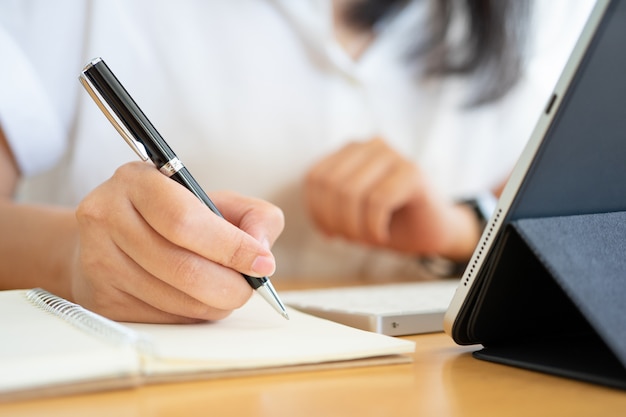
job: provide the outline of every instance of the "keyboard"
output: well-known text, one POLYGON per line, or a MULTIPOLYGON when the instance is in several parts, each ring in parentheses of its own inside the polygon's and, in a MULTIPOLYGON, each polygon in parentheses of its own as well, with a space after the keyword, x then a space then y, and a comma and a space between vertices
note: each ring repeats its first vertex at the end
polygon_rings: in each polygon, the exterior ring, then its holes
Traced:
POLYGON ((438 332, 443 330, 443 317, 459 284, 458 278, 451 280, 427 281, 406 283, 384 284, 281 292, 280 297, 285 304, 300 311, 362 329, 395 336, 423 333, 438 332))

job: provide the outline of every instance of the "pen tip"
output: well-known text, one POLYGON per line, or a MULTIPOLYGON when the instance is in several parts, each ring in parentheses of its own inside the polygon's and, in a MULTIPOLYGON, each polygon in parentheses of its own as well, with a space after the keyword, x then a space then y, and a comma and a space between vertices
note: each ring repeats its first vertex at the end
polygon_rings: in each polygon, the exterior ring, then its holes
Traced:
POLYGON ((290 319, 288 313, 285 311, 283 311, 282 314, 284 318, 288 320, 290 319))

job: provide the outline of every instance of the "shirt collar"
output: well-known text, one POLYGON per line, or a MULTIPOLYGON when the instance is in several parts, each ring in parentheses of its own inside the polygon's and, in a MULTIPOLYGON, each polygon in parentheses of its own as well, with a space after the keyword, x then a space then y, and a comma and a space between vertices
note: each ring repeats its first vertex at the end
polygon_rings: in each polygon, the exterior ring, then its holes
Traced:
POLYGON ((341 47, 334 37, 332 0, 270 0, 291 24, 295 32, 300 37, 308 51, 324 64, 337 69, 349 76, 356 77, 357 65, 352 59, 341 47))

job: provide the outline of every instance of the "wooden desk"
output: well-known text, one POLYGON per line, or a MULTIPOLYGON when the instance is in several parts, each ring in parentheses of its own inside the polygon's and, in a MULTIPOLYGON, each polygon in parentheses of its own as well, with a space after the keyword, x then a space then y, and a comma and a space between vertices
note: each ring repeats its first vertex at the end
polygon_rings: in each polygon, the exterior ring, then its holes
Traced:
POLYGON ((111 392, 36 400, 0 405, 0 416, 14 417, 35 416, 59 417, 78 416, 101 417, 170 416, 266 416, 270 417, 339 416, 482 416, 626 416, 626 392, 616 390, 476 360, 468 353, 475 348, 458 347, 444 333, 409 337, 417 343, 414 362, 410 364, 312 372, 304 372, 152 386, 111 392))

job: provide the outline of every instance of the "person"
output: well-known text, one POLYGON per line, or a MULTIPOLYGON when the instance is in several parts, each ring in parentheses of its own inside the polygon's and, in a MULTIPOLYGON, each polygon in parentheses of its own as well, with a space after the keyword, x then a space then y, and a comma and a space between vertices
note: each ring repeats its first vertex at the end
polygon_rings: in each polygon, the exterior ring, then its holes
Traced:
POLYGON ((379 280, 430 278, 419 259, 439 256, 459 262, 468 259, 481 231, 471 211, 459 201, 502 186, 547 99, 590 8, 592 1, 535 3, 528 31, 514 24, 518 1, 467 2, 286 0, 223 2, 139 0, 28 1, 0 4, 0 50, 6 58, 0 74, 0 124, 4 133, 2 227, 0 282, 4 288, 38 285, 55 289, 62 295, 117 320, 171 321, 221 318, 251 294, 234 271, 274 275, 276 279, 318 278, 379 280), (75 79, 81 67, 94 56, 102 56, 233 225, 220 222, 158 172, 140 163, 129 163, 133 155, 75 79))

